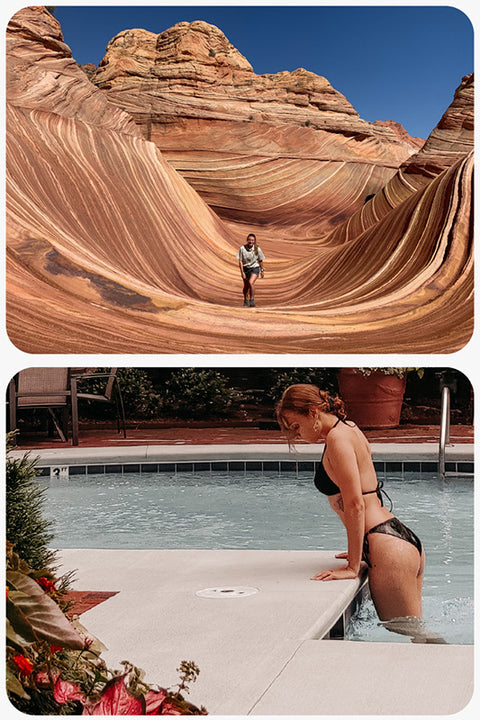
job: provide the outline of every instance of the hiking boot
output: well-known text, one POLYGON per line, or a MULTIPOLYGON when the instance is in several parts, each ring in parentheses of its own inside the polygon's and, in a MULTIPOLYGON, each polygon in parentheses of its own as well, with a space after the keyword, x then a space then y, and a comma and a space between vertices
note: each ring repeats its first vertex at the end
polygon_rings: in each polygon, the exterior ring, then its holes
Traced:
POLYGON ((250 305, 249 300, 245 298, 244 301, 243 306, 245 307, 249 307, 250 305))
POLYGON ((255 300, 253 299, 251 299, 249 305, 250 303, 250 307, 256 307, 255 300))

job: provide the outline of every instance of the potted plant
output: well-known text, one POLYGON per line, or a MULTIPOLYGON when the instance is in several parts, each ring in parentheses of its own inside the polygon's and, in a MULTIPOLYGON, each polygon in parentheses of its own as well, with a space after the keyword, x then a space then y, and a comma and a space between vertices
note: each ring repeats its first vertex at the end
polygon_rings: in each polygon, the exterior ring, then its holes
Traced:
POLYGON ((408 372, 415 370, 421 378, 424 371, 420 368, 390 367, 360 367, 356 368, 341 368, 338 375, 339 392, 345 403, 348 416, 362 428, 380 429, 397 427, 399 423, 408 372))

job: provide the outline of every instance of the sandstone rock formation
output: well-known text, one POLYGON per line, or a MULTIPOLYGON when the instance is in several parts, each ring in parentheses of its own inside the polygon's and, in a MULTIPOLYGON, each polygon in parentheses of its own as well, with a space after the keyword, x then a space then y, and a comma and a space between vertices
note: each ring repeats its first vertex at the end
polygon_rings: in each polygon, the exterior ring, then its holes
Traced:
POLYGON ((42 7, 24 8, 11 19, 7 35, 7 330, 14 345, 27 352, 224 353, 451 352, 463 346, 472 332, 472 107, 473 77, 464 80, 444 117, 423 148, 394 125, 366 123, 327 81, 304 71, 259 77, 219 30, 201 23, 177 26, 158 36, 140 30, 126 31, 113 39, 102 66, 92 75, 95 86, 73 60, 55 19, 42 7), (265 280, 258 282, 258 309, 241 308, 241 285, 235 254, 248 229, 255 229, 268 260, 265 280), (364 205, 368 193, 376 196, 364 205))
POLYGON ((412 138, 396 123, 369 123, 363 120, 344 96, 333 88, 327 80, 303 69, 271 75, 256 75, 247 60, 233 47, 219 29, 202 21, 182 22, 159 35, 143 30, 126 30, 111 40, 99 68, 92 79, 113 105, 126 109, 142 129, 143 136, 155 143, 163 155, 222 218, 269 228, 275 231, 276 237, 315 238, 342 222, 362 204, 365 195, 378 191, 407 157, 416 152, 423 142, 412 138))
POLYGON ((414 193, 424 188, 438 175, 462 160, 472 152, 473 125, 474 121, 474 91, 473 74, 464 77, 454 96, 453 102, 448 108, 420 151, 407 159, 395 174, 370 202, 366 204, 345 223, 324 239, 324 243, 337 244, 357 237, 362 232, 376 223, 414 193))

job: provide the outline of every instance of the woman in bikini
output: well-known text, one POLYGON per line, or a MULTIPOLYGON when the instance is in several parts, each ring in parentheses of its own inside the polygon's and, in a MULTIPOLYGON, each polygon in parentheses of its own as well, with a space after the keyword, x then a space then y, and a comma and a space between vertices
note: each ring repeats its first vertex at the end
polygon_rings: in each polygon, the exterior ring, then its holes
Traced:
POLYGON ((263 262, 265 258, 263 252, 257 244, 256 237, 252 232, 247 237, 245 244, 240 247, 237 256, 240 271, 243 282, 244 307, 255 307, 255 282, 260 274, 263 279, 264 273, 263 262))
POLYGON ((347 564, 343 567, 324 570, 313 576, 312 580, 327 581, 338 579, 356 578, 360 573, 362 560, 367 564, 371 596, 381 622, 395 620, 388 629, 416 636, 422 613, 422 590, 425 556, 420 539, 384 506, 382 494, 382 483, 378 482, 367 439, 358 427, 347 418, 343 401, 339 398, 308 384, 296 384, 286 390, 276 408, 278 421, 289 442, 301 439, 310 443, 325 441, 324 453, 315 475, 315 484, 318 490, 327 496, 331 507, 338 515, 346 528, 348 551, 335 556, 346 559, 347 564), (398 619, 418 621, 414 632, 406 632, 394 626, 398 619))

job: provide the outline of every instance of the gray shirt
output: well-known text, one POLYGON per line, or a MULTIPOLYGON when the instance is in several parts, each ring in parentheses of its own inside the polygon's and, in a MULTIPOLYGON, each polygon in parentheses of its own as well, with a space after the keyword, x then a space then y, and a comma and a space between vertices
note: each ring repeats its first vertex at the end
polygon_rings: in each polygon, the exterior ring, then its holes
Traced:
POLYGON ((253 268, 259 266, 259 261, 263 262, 264 258, 264 255, 260 248, 257 245, 258 255, 257 257, 253 248, 249 252, 243 244, 239 250, 236 257, 241 260, 242 263, 245 268, 253 268))

